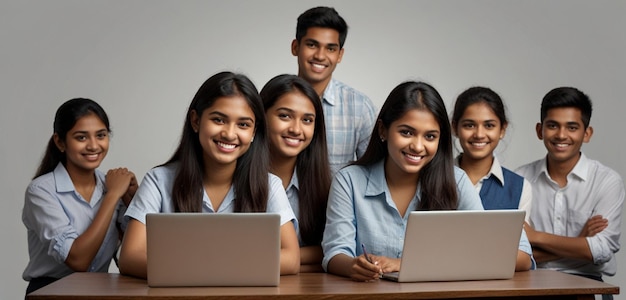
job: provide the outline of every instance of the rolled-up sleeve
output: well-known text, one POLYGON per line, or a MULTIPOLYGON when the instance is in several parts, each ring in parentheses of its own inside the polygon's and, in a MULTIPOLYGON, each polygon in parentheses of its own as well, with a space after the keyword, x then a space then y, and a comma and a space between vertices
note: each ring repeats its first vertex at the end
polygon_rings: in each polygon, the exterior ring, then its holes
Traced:
POLYGON ((620 250, 620 245, 619 241, 621 232, 621 215, 625 194, 624 184, 618 176, 605 178, 602 182, 602 186, 596 190, 601 193, 597 194, 598 199, 596 209, 593 215, 601 215, 608 220, 608 227, 603 230, 594 236, 586 238, 593 257, 594 264, 601 264, 607 262, 613 258, 615 253, 620 250))
POLYGON ((329 194, 329 199, 327 207, 326 225, 323 237, 322 244, 324 255, 322 263, 323 268, 327 270, 329 261, 335 256, 339 254, 344 254, 352 257, 356 256, 355 246, 356 230, 353 196, 351 182, 345 177, 345 173, 339 172, 332 182, 329 194))

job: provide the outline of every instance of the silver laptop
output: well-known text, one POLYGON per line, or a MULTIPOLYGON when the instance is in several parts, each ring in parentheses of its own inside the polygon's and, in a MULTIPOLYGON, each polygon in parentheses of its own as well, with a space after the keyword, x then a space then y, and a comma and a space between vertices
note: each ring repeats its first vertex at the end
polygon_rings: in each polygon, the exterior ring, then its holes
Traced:
POLYGON ((525 214, 524 210, 487 210, 483 211, 416 211, 410 212, 406 230, 401 262, 400 271, 384 274, 382 278, 400 282, 441 281, 504 279, 512 278, 514 274, 517 254, 525 214))
POLYGON ((150 287, 196 286, 277 286, 280 278, 280 215, 267 213, 160 213, 146 215, 147 242, 147 282, 150 287))

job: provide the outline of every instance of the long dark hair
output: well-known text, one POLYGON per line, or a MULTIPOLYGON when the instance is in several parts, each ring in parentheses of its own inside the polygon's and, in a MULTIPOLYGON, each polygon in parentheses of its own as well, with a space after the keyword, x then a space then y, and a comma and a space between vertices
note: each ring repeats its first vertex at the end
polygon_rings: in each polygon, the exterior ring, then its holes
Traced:
POLYGON ((212 175, 205 173, 202 147, 199 141, 198 133, 194 132, 191 123, 192 110, 198 115, 202 115, 203 111, 212 106, 218 98, 234 96, 240 96, 244 98, 255 115, 255 130, 254 141, 246 152, 238 158, 233 177, 233 183, 236 196, 234 210, 236 212, 266 212, 268 192, 269 151, 267 143, 266 122, 261 99, 255 86, 245 75, 228 72, 221 72, 212 76, 203 83, 194 97, 188 109, 179 146, 173 155, 165 164, 176 162, 180 164, 173 184, 172 195, 175 212, 201 212, 203 195, 203 177, 212 175))
POLYGON ((307 245, 320 245, 325 224, 325 215, 331 180, 331 173, 329 164, 324 117, 321 101, 313 87, 305 80, 295 75, 282 74, 272 78, 263 88, 260 93, 266 111, 282 96, 291 92, 300 92, 308 98, 314 106, 315 112, 314 134, 308 147, 298 154, 296 162, 296 171, 300 185, 298 193, 299 203, 299 213, 298 220, 302 241, 307 245))
POLYGON ((111 133, 108 116, 102 107, 93 100, 84 98, 76 98, 68 100, 57 109, 53 125, 53 134, 50 138, 44 155, 35 175, 34 178, 53 171, 60 161, 64 166, 66 163, 66 158, 65 153, 60 151, 54 141, 54 134, 56 134, 61 141, 66 141, 68 132, 73 128, 78 120, 86 115, 93 114, 97 116, 104 124, 108 132, 111 133))
MULTIPOLYGON (((457 188, 454 173, 454 167, 452 146, 451 129, 445 106, 441 97, 437 91, 426 82, 403 82, 392 90, 381 109, 378 118, 378 126, 390 127, 391 123, 399 119, 410 110, 415 109, 430 112, 436 119, 440 127, 440 138, 437 152, 431 161, 420 171, 418 183, 421 187, 421 198, 417 210, 451 210, 457 208, 458 198, 457 188)), ((379 139, 378 127, 374 127, 368 147, 362 157, 352 164, 357 165, 370 165, 387 158, 388 154, 387 144, 379 139)))

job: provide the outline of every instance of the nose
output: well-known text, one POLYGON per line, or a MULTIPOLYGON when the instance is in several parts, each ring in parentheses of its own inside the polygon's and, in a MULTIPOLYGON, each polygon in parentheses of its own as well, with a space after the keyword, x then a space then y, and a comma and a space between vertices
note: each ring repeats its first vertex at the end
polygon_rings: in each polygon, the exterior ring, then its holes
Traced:
POLYGON ((421 137, 416 137, 409 145, 409 149, 414 152, 417 153, 419 153, 423 151, 424 149, 424 145, 423 141, 421 137))
POLYGON ((324 48, 322 47, 317 47, 314 53, 314 58, 318 60, 322 60, 324 57, 324 48))
POLYGON ((236 139, 236 137, 235 128, 236 124, 230 124, 232 125, 223 126, 222 130, 220 135, 222 139, 229 141, 232 141, 236 139))
POLYGON ((299 121, 300 120, 294 120, 290 125, 288 129, 288 133, 292 135, 300 135, 301 131, 301 125, 299 121))
POLYGON ((566 130, 568 130, 564 127, 559 127, 559 129, 557 131, 556 137, 559 139, 565 139, 566 137, 566 130))
POLYGON ((86 146, 87 150, 91 151, 97 149, 98 147, 97 141, 96 138, 92 137, 90 138, 88 138, 87 144, 86 146))
POLYGON ((474 137, 477 138, 481 138, 485 136, 485 128, 482 126, 476 126, 474 132, 474 137))

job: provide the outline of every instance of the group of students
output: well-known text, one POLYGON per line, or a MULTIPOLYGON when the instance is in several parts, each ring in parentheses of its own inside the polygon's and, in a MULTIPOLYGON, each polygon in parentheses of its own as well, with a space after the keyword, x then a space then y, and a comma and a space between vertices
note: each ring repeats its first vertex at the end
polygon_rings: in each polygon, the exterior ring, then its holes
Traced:
POLYGON ((325 271, 361 281, 377 280, 381 273, 398 271, 409 212, 416 210, 443 210, 524 209, 528 216, 522 232, 516 266, 517 272, 543 266, 600 280, 602 275, 616 273, 614 254, 618 251, 624 186, 619 174, 580 153, 582 144, 589 141, 593 131, 589 124, 592 103, 584 93, 571 87, 555 88, 544 97, 536 130, 548 150, 547 156, 513 172, 501 166, 493 152, 505 134, 508 123, 503 103, 498 94, 486 87, 472 87, 458 96, 450 121, 444 102, 435 88, 425 82, 403 82, 392 90, 378 113, 368 97, 331 77, 342 56, 348 26, 332 7, 315 7, 300 15, 291 49, 299 64, 298 75, 279 75, 267 82, 260 92, 245 75, 228 72, 216 73, 203 83, 189 105, 178 147, 169 160, 146 173, 139 187, 134 174, 125 168, 112 169, 105 174, 97 169, 108 151, 110 130, 107 114, 95 101, 80 98, 69 100, 58 108, 54 123, 54 132, 36 176, 26 190, 23 221, 27 229, 30 260, 22 276, 29 282, 28 293, 76 271, 106 272, 119 247, 119 269, 122 274, 145 278, 147 261, 145 217, 147 213, 184 212, 224 213, 237 212, 268 212, 281 214, 280 274, 325 271), (457 137, 463 153, 454 159, 453 135, 457 137), (360 244, 368 245, 370 256, 366 259, 360 244))

